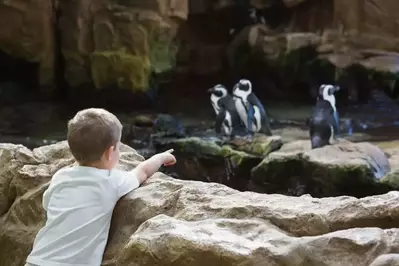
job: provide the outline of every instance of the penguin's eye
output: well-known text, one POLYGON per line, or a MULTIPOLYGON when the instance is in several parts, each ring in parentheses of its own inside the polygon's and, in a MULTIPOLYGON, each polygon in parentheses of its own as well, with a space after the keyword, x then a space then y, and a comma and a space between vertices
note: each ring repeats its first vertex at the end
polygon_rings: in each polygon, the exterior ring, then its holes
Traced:
POLYGON ((329 96, 330 95, 333 95, 334 91, 333 93, 333 89, 330 88, 328 91, 329 96))
POLYGON ((215 91, 214 94, 218 97, 222 97, 223 96, 223 92, 221 91, 215 91))
POLYGON ((250 90, 249 89, 249 86, 246 84, 241 86, 241 90, 246 91, 250 90))

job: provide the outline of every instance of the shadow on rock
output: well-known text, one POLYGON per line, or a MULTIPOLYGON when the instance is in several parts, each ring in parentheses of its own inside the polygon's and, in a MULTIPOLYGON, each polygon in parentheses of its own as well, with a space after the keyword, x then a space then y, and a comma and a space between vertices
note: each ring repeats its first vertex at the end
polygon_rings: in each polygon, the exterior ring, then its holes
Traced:
POLYGON ((155 149, 159 152, 172 148, 179 161, 175 166, 168 168, 168 171, 177 174, 177 178, 220 183, 241 191, 248 190, 248 185, 251 169, 260 163, 263 157, 281 147, 282 143, 280 137, 261 137, 257 137, 251 140, 235 140, 226 142, 214 137, 165 138, 155 139, 154 144, 155 149))

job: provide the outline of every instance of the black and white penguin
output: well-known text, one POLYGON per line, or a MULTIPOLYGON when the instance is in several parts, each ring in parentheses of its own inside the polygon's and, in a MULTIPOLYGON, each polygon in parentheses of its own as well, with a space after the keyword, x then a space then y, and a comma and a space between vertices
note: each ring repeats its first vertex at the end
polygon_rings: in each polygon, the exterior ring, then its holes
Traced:
POLYGON ((252 91, 252 85, 250 81, 246 79, 241 79, 238 83, 234 85, 233 90, 233 95, 236 109, 242 121, 250 132, 257 132, 265 134, 271 137, 272 133, 270 127, 269 119, 264 108, 262 104, 256 95, 252 91))
POLYGON ((319 87, 317 102, 312 114, 309 120, 309 125, 311 144, 312 149, 322 147, 331 144, 332 140, 336 138, 339 133, 339 118, 338 113, 336 107, 336 101, 334 93, 340 90, 339 86, 329 85, 324 84, 319 87))
POLYGON ((220 84, 218 84, 208 90, 209 93, 212 93, 210 98, 212 106, 216 114, 215 130, 218 134, 222 134, 222 127, 223 129, 223 134, 232 137, 236 135, 241 135, 245 134, 245 129, 241 122, 240 118, 235 107, 233 99, 224 86, 220 84))

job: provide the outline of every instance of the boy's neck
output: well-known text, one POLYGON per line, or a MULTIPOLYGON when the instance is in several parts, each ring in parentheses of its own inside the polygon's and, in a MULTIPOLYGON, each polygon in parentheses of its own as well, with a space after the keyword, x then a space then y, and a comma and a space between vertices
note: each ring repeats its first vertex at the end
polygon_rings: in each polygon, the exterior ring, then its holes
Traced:
POLYGON ((88 164, 84 164, 78 163, 79 166, 89 167, 105 170, 110 170, 110 169, 106 164, 101 161, 97 161, 99 162, 96 162, 88 164))

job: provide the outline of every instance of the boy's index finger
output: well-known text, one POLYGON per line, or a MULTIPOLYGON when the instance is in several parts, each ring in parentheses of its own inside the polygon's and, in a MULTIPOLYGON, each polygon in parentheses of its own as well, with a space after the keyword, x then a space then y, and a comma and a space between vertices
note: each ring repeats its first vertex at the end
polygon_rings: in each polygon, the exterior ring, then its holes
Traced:
POLYGON ((173 153, 174 149, 170 149, 164 152, 170 153, 173 153))

